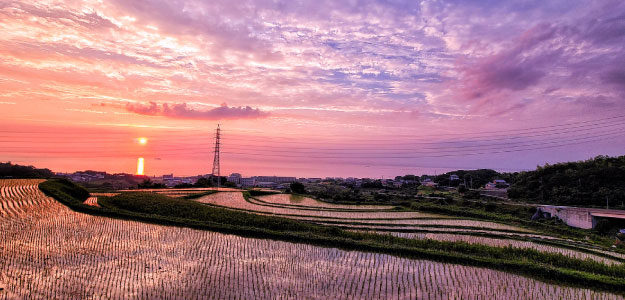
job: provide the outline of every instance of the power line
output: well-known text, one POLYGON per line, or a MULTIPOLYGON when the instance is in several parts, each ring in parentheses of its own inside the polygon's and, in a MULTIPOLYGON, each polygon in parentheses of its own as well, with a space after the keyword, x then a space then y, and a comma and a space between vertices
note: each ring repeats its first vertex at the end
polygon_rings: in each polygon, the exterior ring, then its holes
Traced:
MULTIPOLYGON (((274 154, 270 154, 273 152, 281 152, 279 150, 258 152, 221 152, 228 154, 255 156, 267 156, 282 157, 305 158, 336 159, 360 159, 364 158, 375 159, 410 159, 427 158, 450 157, 488 154, 507 153, 512 152, 527 151, 552 148, 586 143, 596 141, 600 141, 624 135, 625 132, 618 132, 591 136, 586 136, 565 141, 553 141, 546 143, 537 143, 511 147, 507 148, 503 147, 502 150, 493 151, 483 151, 488 149, 476 149, 483 152, 469 152, 461 150, 417 152, 410 152, 411 156, 389 156, 387 152, 377 156, 357 156, 349 153, 330 156, 320 156, 305 154, 296 155, 274 154), (578 141, 573 143, 569 141, 578 141), (414 154, 422 154, 417 156, 414 154)), ((205 155, 207 151, 196 151, 184 152, 166 151, 169 153, 160 153, 156 156, 162 157, 173 156, 178 156, 182 153, 189 155, 192 154, 201 154, 205 155)), ((99 157, 91 153, 84 153, 84 151, 71 152, 67 151, 46 151, 37 153, 46 154, 91 154, 90 157, 99 157)), ((106 156, 109 157, 120 157, 118 156, 106 156)), ((491 148, 495 150, 499 148, 491 148)))
MULTIPOLYGON (((395 136, 418 137, 430 137, 451 136, 455 136, 459 135, 463 136, 467 135, 477 134, 481 135, 491 133, 504 133, 509 134, 510 132, 521 131, 531 131, 536 129, 540 129, 560 127, 565 127, 570 125, 583 124, 602 121, 625 118, 625 114, 616 116, 591 120, 581 121, 559 124, 542 126, 521 128, 517 129, 512 129, 489 131, 470 132, 464 133, 461 132, 457 133, 441 133, 426 135, 399 134, 395 136)), ((344 134, 333 135, 344 139, 344 134)), ((330 135, 317 135, 325 137, 330 135)), ((308 133, 307 136, 311 136, 308 133)))
MULTIPOLYGON (((487 152, 459 152, 446 154, 440 155, 431 155, 409 156, 359 156, 349 155, 349 158, 377 158, 398 159, 421 158, 434 158, 447 157, 464 156, 475 155, 490 154, 505 153, 553 148, 558 147, 582 144, 584 143, 605 140, 617 136, 621 136, 625 134, 625 132, 620 132, 615 134, 598 135, 593 137, 586 137, 581 139, 605 136, 609 136, 608 138, 598 139, 594 139, 573 143, 566 143, 558 145, 533 148, 526 148, 510 150, 487 152)), ((347 157, 335 156, 319 156, 301 155, 297 156, 293 155, 273 155, 273 156, 288 157, 313 158, 331 158, 344 159, 347 157)), ((234 154, 257 155, 256 153, 223 152, 229 154, 234 154)), ((258 155, 272 156, 271 154, 260 154, 258 155)), ((523 145, 528 146, 540 145, 540 143, 532 145, 523 145)), ((424 154, 428 154, 433 152, 421 152, 424 154)), ((419 154, 419 152, 411 152, 414 154, 419 154)), ((576 140, 582 140, 580 139, 571 139, 571 141, 576 140)))
MULTIPOLYGON (((492 139, 474 140, 445 141, 427 142, 421 142, 409 141, 398 144, 383 143, 391 148, 392 146, 394 150, 400 150, 396 147, 400 145, 406 146, 413 145, 441 145, 438 147, 424 148, 427 149, 452 148, 481 147, 485 145, 466 145, 466 143, 475 143, 497 141, 516 140, 520 139, 545 136, 562 135, 567 133, 576 132, 596 130, 600 129, 611 128, 616 126, 625 125, 625 122, 616 122, 618 123, 598 124, 592 124, 603 126, 588 127, 588 125, 573 127, 555 132, 520 136, 509 136, 501 138, 492 139), (465 143, 465 145, 452 146, 442 145, 440 144, 458 144, 465 143)), ((317 148, 320 150, 338 151, 343 150, 355 151, 370 150, 384 150, 379 147, 373 148, 367 148, 341 147, 340 149, 324 148, 317 148)), ((81 144, 85 142, 84 140, 80 141, 73 140, 68 142, 48 141, 37 141, 32 143, 53 144, 81 144)), ((268 146, 249 144, 231 143, 231 145, 249 147, 267 147, 274 148, 274 146, 268 146)), ((320 144, 316 142, 289 141, 288 145, 299 144, 320 144)), ((13 143, 20 142, 20 140, 5 140, 0 143, 13 143)), ((193 147, 205 145, 207 143, 194 143, 193 147)), ((366 145, 376 145, 368 139, 366 145)), ((237 140, 251 141, 255 141, 249 138, 237 140)), ((288 142, 277 141, 272 143, 286 143, 288 142)), ((111 140, 111 142, 121 142, 118 140, 111 140)), ((160 140, 157 138, 151 138, 151 140, 160 140)), ((288 147, 291 149, 297 149, 297 147, 288 147)), ((509 142, 500 145, 511 144, 509 142)), ((27 141, 31 142, 32 138, 27 141)), ((173 139, 165 139, 168 140, 175 140, 173 139)), ((489 144, 492 145, 499 145, 497 144, 489 144)), ((309 150, 309 147, 304 148, 309 150)))
MULTIPOLYGON (((235 147, 226 147, 230 150, 243 150, 264 151, 290 153, 311 153, 316 154, 322 152, 334 154, 341 154, 347 150, 351 156, 355 151, 362 151, 377 152, 384 151, 384 155, 402 153, 396 151, 409 151, 415 154, 426 154, 434 152, 438 153, 442 152, 471 151, 478 151, 504 147, 514 147, 533 146, 545 142, 554 143, 563 140, 567 141, 574 140, 581 138, 594 137, 598 136, 598 133, 588 132, 583 134, 578 134, 559 138, 539 139, 501 143, 496 143, 472 145, 467 145, 465 141, 459 141, 457 145, 438 145, 437 147, 399 148, 395 147, 388 149, 379 147, 375 148, 355 148, 351 147, 335 148, 315 148, 307 147, 305 148, 288 146, 288 150, 281 147, 263 145, 245 144, 234 144, 235 147), (418 150, 432 150, 430 151, 416 151, 418 150)), ((158 152, 164 151, 169 152, 174 152, 192 150, 197 150, 198 146, 206 144, 194 144, 187 147, 174 146, 172 147, 160 147, 156 146, 148 149, 158 152)), ((24 149, 38 149, 38 147, 32 146, 5 146, 4 150, 24 149)), ((88 145, 90 151, 104 149, 108 152, 114 147, 106 146, 98 146, 88 145)), ((617 128, 618 132, 623 131, 623 128, 617 128)))
MULTIPOLYGON (((533 132, 546 132, 559 130, 558 127, 565 127, 573 125, 596 123, 589 126, 600 124, 595 122, 600 122, 625 118, 625 115, 619 115, 610 117, 591 120, 572 122, 561 124, 513 129, 475 132, 455 133, 445 133, 426 135, 417 135, 395 134, 393 136, 402 137, 411 137, 416 138, 431 137, 454 136, 460 135, 466 137, 472 137, 483 136, 490 133, 505 133, 505 135, 493 135, 496 136, 504 136, 516 132, 531 131, 537 129, 553 128, 554 129, 533 132)), ((44 131, 29 131, 17 132, 10 130, 0 130, 0 132, 22 134, 30 133, 43 134, 48 137, 52 132, 44 131)), ((101 136, 102 132, 85 132, 81 133, 69 132, 70 133, 64 132, 64 136, 83 135, 92 135, 101 136)), ((196 137, 199 135, 197 134, 184 135, 176 134, 176 136, 172 138, 167 138, 167 140, 177 139, 185 139, 188 137, 196 137)), ((394 139, 370 139, 364 138, 363 140, 368 142, 377 141, 394 141, 394 139)), ((316 135, 323 137, 335 136, 343 140, 347 138, 343 135, 316 135)), ((267 137, 267 139, 294 139, 287 137, 267 137)), ((126 132, 117 132, 115 133, 107 133, 109 134, 132 135, 126 132)), ((572 128, 581 128, 589 125, 583 125, 572 128)), ((306 137, 315 136, 312 134, 307 134, 306 137)), ((246 131, 237 131, 241 133, 246 131)), ((247 137, 245 140, 250 141, 247 137)), ((177 130, 169 130, 174 132, 177 130)), ((286 133, 280 133, 284 135, 286 133)), ((256 138, 262 138, 257 136, 256 138)))

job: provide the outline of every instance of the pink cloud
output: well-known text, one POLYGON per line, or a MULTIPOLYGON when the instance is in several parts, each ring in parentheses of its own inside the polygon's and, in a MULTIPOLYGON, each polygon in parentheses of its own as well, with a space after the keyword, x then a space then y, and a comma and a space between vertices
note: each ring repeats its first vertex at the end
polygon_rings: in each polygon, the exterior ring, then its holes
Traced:
POLYGON ((159 116, 163 116, 171 118, 186 119, 200 119, 209 120, 232 119, 249 119, 262 118, 268 116, 268 113, 249 106, 231 107, 224 103, 220 107, 208 110, 196 110, 189 107, 186 103, 182 103, 170 105, 166 103, 160 105, 155 102, 150 102, 148 105, 127 103, 126 108, 127 111, 143 115, 159 116))

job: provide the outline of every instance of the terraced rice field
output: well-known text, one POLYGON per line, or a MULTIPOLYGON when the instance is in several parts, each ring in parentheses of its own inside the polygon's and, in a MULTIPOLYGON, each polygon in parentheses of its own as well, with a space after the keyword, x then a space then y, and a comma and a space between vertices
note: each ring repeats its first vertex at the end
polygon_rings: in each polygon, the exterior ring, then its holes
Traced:
POLYGON ((164 226, 92 216, 75 212, 31 188, 32 182, 0 181, 0 186, 22 191, 17 199, 12 192, 9 197, 2 196, 2 202, 19 202, 20 211, 14 211, 8 206, 2 206, 0 245, 0 299, 469 299, 623 299, 617 295, 554 285, 499 271, 420 260, 413 260, 384 255, 241 237, 185 228, 164 226))
POLYGON ((418 226, 436 225, 468 227, 476 227, 500 230, 504 230, 524 232, 529 232, 529 230, 523 228, 490 222, 469 220, 451 219, 446 216, 419 212, 399 211, 389 210, 387 206, 380 209, 371 209, 367 211, 349 209, 341 210, 325 210, 310 208, 311 209, 286 206, 281 206, 278 204, 266 205, 265 203, 254 201, 254 199, 246 200, 240 192, 222 192, 202 197, 197 199, 199 202, 259 213, 264 213, 284 216, 287 217, 308 217, 325 218, 326 222, 334 221, 337 222, 351 222, 362 223, 380 226, 407 226, 411 225, 418 226))
POLYGON ((622 254, 609 251, 604 251, 582 242, 566 240, 537 233, 527 229, 509 225, 483 221, 471 220, 418 212, 396 211, 390 206, 333 206, 329 204, 324 206, 322 202, 309 198, 297 199, 298 205, 293 205, 289 194, 282 194, 258 197, 244 198, 240 192, 221 192, 196 199, 198 202, 267 215, 275 215, 319 224, 335 226, 350 230, 361 231, 372 231, 406 238, 431 239, 446 241, 461 241, 499 247, 511 247, 536 249, 540 251, 558 253, 575 258, 590 259, 611 264, 620 263, 624 261, 622 254))
POLYGON ((344 219, 346 218, 367 219, 375 219, 396 218, 403 219, 408 218, 431 217, 437 215, 415 212, 398 212, 390 211, 386 209, 369 211, 365 212, 361 211, 333 211, 310 209, 305 209, 289 207, 270 206, 259 203, 250 202, 246 201, 241 192, 222 192, 205 196, 197 199, 198 202, 217 205, 236 209, 254 211, 252 212, 267 213, 281 215, 299 215, 305 217, 318 217, 344 219))

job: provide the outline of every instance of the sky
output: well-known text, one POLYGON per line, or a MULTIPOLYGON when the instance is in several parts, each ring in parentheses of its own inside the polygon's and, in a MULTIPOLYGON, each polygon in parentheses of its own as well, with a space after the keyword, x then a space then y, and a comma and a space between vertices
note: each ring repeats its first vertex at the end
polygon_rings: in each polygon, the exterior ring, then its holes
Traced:
POLYGON ((305 176, 310 177, 343 176, 383 178, 406 174, 440 173, 456 169, 492 168, 501 171, 529 170, 546 163, 581 160, 600 155, 624 155, 625 143, 625 1, 530 1, 218 1, 143 0, 123 1, 8 1, 0 1, 0 159, 64 172, 82 170, 135 173, 139 156, 145 158, 146 175, 192 175, 212 173, 216 125, 221 129, 221 174, 305 176), (140 136, 148 139, 146 144, 138 143, 140 136))

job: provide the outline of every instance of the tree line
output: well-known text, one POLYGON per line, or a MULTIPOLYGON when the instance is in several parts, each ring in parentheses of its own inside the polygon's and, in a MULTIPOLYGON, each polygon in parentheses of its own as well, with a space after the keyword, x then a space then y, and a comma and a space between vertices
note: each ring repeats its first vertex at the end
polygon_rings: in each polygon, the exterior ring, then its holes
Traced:
POLYGON ((2 163, 0 161, 0 178, 15 178, 19 179, 38 178, 52 178, 55 174, 51 170, 47 169, 39 169, 32 166, 25 166, 14 164, 10 162, 2 163))

